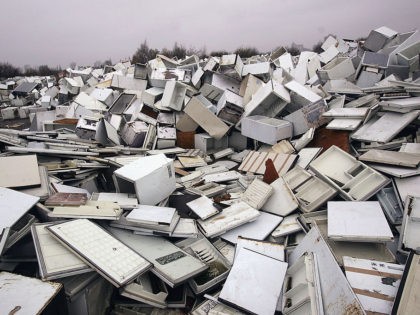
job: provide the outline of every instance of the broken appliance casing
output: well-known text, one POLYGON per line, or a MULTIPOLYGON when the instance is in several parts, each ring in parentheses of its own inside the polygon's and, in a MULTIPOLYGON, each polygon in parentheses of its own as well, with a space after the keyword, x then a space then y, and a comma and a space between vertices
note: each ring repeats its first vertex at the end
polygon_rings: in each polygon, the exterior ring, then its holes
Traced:
POLYGON ((63 278, 57 281, 63 284, 67 302, 67 307, 69 315, 93 315, 105 312, 109 307, 111 303, 111 298, 113 291, 113 286, 107 281, 99 276, 95 272, 86 274, 63 278), (97 303, 97 299, 101 299, 102 303, 97 303))
POLYGON ((405 204, 400 236, 398 246, 398 251, 406 255, 412 250, 416 251, 420 249, 420 196, 416 196, 408 195, 405 200, 404 204, 405 204))
POLYGON ((388 184, 390 180, 378 172, 358 160, 338 147, 333 145, 311 163, 308 168, 330 185, 339 191, 340 195, 346 200, 355 201, 367 200, 383 187, 388 184))
POLYGON ((318 264, 315 253, 311 252, 307 252, 298 259, 293 265, 289 266, 287 270, 283 288, 283 308, 282 313, 286 315, 289 314, 307 314, 320 315, 324 314, 322 299, 321 288, 319 276, 318 264))
POLYGON ((230 262, 225 257, 204 237, 201 234, 198 239, 189 239, 176 243, 180 248, 190 253, 199 259, 209 267, 206 271, 195 277, 189 280, 189 284, 195 294, 201 294, 213 288, 226 279, 229 273, 231 266, 230 262))
POLYGON ((288 121, 274 118, 267 118, 266 116, 256 115, 254 116, 248 116, 242 119, 241 124, 241 131, 242 135, 259 141, 265 143, 273 145, 281 140, 286 139, 290 139, 293 134, 293 128, 292 124, 288 121))
POLYGON ((301 210, 306 213, 315 211, 318 209, 337 194, 337 190, 317 177, 298 166, 297 166, 284 175, 283 178, 293 193, 299 204, 301 210))
POLYGON ((166 198, 175 190, 175 173, 173 164, 173 160, 166 158, 164 154, 154 155, 155 156, 142 157, 131 163, 118 169, 114 172, 114 182, 118 192, 136 194, 140 204, 150 205, 154 205, 166 198))

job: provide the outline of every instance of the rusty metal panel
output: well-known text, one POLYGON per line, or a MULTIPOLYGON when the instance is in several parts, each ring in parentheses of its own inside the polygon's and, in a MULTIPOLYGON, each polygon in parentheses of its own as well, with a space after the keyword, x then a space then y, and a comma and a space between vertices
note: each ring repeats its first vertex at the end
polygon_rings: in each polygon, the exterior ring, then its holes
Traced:
POLYGON ((186 149, 194 149, 195 147, 195 131, 186 132, 178 131, 177 130, 176 139, 176 145, 179 147, 186 149))
POLYGON ((62 206, 76 206, 85 205, 87 201, 87 194, 83 193, 55 193, 55 194, 51 196, 45 201, 45 205, 49 207, 62 206))
POLYGON ((326 129, 324 126, 315 130, 315 133, 312 141, 308 145, 308 147, 322 147, 324 151, 328 149, 334 145, 346 152, 350 152, 349 136, 350 132, 348 131, 334 130, 326 129))

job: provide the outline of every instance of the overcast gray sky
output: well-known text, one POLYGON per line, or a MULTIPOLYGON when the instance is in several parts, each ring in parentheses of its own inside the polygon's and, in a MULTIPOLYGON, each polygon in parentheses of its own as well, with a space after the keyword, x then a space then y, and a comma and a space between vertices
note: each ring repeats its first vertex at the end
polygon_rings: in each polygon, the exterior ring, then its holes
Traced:
POLYGON ((221 49, 232 50, 240 46, 254 46, 264 52, 280 45, 288 45, 293 42, 303 44, 309 48, 329 33, 333 33, 343 38, 355 38, 368 35, 370 30, 384 25, 401 32, 419 28, 420 0, 253 0, 184 0, 174 1, 154 0, 150 1, 136 0, 12 0, 1 2, 0 35, 0 62, 7 61, 17 66, 46 64, 67 66, 73 61, 80 65, 110 58, 115 62, 131 56, 143 40, 147 39, 149 46, 159 48, 172 47, 175 41, 187 47, 206 47, 208 52, 221 49))

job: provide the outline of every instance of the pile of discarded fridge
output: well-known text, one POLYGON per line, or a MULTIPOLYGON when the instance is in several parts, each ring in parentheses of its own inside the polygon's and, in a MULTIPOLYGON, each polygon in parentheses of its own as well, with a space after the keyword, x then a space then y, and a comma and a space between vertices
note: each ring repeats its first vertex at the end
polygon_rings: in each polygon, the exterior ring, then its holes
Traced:
POLYGON ((66 70, 60 77, 17 77, 0 82, 1 129, 0 137, 0 309, 3 314, 185 314, 320 314, 414 314, 419 310, 420 238, 420 72, 419 68, 420 34, 416 32, 399 33, 385 26, 370 32, 364 41, 345 40, 331 36, 323 43, 321 53, 305 51, 294 57, 282 47, 270 53, 246 58, 233 54, 203 59, 193 55, 179 61, 160 54, 146 64, 119 63, 99 69, 90 67, 66 70))

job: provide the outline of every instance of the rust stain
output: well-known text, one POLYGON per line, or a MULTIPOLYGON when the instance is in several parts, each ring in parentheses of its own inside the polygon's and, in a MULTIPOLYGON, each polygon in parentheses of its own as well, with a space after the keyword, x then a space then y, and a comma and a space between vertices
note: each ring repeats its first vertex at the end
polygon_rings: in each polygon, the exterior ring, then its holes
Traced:
POLYGON ((351 272, 373 275, 383 277, 382 279, 388 278, 390 279, 384 280, 383 280, 384 285, 385 283, 384 281, 391 281, 390 278, 394 282, 402 278, 402 275, 398 274, 390 273, 391 272, 378 271, 377 268, 373 267, 374 270, 365 269, 353 267, 346 267, 345 270, 351 272))
POLYGON ((348 153, 350 153, 349 136, 350 132, 346 131, 338 130, 330 130, 323 127, 315 130, 314 137, 312 141, 306 147, 322 147, 324 151, 331 147, 331 146, 335 145, 343 150, 348 153))
POLYGON ((165 71, 164 73, 165 79, 178 79, 178 76, 174 73, 170 71, 165 71))
POLYGON ((9 312, 8 315, 12 315, 16 314, 20 309, 21 311, 21 306, 17 306, 9 312))
POLYGON ((231 195, 227 193, 228 194, 225 194, 221 196, 217 196, 213 198, 213 201, 216 203, 221 203, 219 202, 229 200, 231 199, 231 195))
POLYGON ((182 148, 187 149, 194 149, 195 147, 195 141, 194 137, 195 135, 195 131, 189 132, 185 132, 177 131, 177 136, 176 145, 182 148))
POLYGON ((395 298, 396 297, 389 296, 385 294, 383 294, 376 290, 372 291, 353 288, 354 293, 358 295, 361 295, 370 297, 383 300, 386 301, 393 302, 395 298))
POLYGON ((264 173, 263 180, 265 183, 270 184, 280 177, 279 176, 275 167, 272 159, 267 159, 265 163, 266 168, 264 173))
POLYGON ((146 105, 144 105, 141 110, 140 112, 148 116, 154 118, 152 119, 157 119, 158 115, 158 112, 153 110, 152 108, 146 105))
POLYGON ((175 173, 182 176, 186 176, 190 174, 189 172, 182 170, 184 169, 176 168, 175 166, 175 173))
POLYGON ((78 121, 78 119, 66 118, 62 119, 54 120, 53 123, 64 124, 73 125, 77 125, 78 121))
POLYGON ((344 314, 347 315, 363 315, 363 313, 362 309, 361 309, 359 304, 356 301, 352 303, 348 305, 347 305, 344 311, 344 314))

